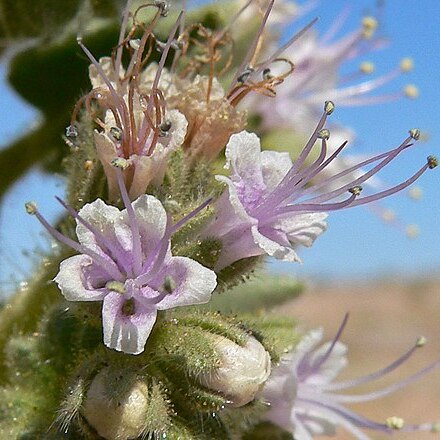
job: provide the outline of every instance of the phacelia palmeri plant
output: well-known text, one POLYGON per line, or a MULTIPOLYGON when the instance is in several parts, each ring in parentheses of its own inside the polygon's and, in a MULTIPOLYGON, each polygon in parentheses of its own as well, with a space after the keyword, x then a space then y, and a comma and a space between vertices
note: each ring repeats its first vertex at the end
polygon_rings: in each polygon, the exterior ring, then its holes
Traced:
MULTIPOLYGON (((330 435, 340 425, 359 439, 369 438, 359 428, 370 428, 389 434, 396 430, 435 429, 434 423, 405 427, 397 416, 377 424, 344 407, 343 403, 371 399, 388 394, 440 365, 437 361, 412 378, 370 395, 350 397, 332 392, 374 380, 394 369, 411 355, 411 351, 380 372, 341 385, 332 381, 346 363, 345 348, 339 341, 340 331, 332 344, 316 349, 318 332, 301 335, 294 319, 254 312, 283 302, 298 293, 298 284, 290 279, 282 283, 267 274, 262 285, 247 292, 243 307, 237 307, 240 290, 269 255, 281 261, 298 262, 302 246, 310 247, 325 230, 333 212, 375 202, 405 189, 438 163, 434 156, 396 185, 368 193, 363 187, 387 165, 413 146, 421 134, 416 128, 397 146, 351 165, 338 161, 347 143, 333 144, 328 122, 343 91, 336 89, 331 97, 314 96, 308 100, 321 100, 320 112, 300 153, 293 158, 286 152, 261 150, 260 140, 248 120, 257 95, 270 110, 287 80, 298 89, 315 80, 313 68, 295 82, 295 62, 287 54, 308 41, 315 19, 280 48, 271 48, 271 13, 290 10, 284 3, 243 1, 225 23, 211 15, 221 4, 190 10, 184 5, 155 0, 142 3, 127 1, 118 38, 110 55, 96 58, 82 34, 76 40, 89 63, 90 89, 76 104, 64 137, 70 151, 64 162, 67 176, 67 198, 58 200, 67 214, 52 226, 33 201, 25 207, 60 245, 45 259, 41 275, 30 282, 28 291, 18 293, 2 311, 2 394, 0 434, 5 438, 136 439, 255 439, 262 423, 267 437, 307 440, 321 434, 330 435), (247 36, 246 48, 237 36, 237 26, 247 21, 256 24, 240 33, 247 36), (252 9, 263 10, 256 20, 252 9)), ((334 47, 336 60, 373 32, 374 21, 364 22, 363 30, 334 47)))

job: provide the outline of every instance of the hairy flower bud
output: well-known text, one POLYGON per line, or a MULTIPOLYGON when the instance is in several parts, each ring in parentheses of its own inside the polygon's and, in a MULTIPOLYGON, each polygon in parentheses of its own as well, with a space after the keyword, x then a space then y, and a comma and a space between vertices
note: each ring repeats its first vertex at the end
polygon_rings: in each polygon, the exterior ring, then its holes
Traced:
POLYGON ((263 386, 270 374, 271 368, 271 360, 269 354, 259 342, 254 338, 250 336, 244 346, 240 346, 226 338, 218 335, 211 335, 212 341, 221 358, 221 365, 217 368, 209 373, 199 376, 199 381, 205 386, 209 388, 220 392, 225 395, 233 407, 240 407, 252 401, 263 386))
POLYGON ((108 367, 102 370, 96 375, 91 384, 87 394, 82 412, 87 421, 98 433, 102 437, 109 440, 125 440, 134 439, 140 436, 144 430, 147 411, 149 406, 148 387, 144 382, 134 379, 132 374, 119 377, 121 387, 114 383, 115 376, 108 367))

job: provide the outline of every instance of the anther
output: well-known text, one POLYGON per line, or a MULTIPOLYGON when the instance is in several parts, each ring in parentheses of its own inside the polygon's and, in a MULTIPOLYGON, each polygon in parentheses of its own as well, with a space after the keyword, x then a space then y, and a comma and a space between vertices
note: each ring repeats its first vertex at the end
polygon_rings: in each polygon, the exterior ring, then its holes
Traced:
POLYGON ((432 424, 431 428, 431 432, 434 433, 439 433, 440 431, 440 422, 436 422, 432 424))
POLYGON ((269 80, 273 78, 273 74, 272 76, 270 68, 265 68, 262 73, 262 76, 264 80, 269 80))
POLYGON ((328 140, 330 136, 330 131, 327 129, 321 129, 318 133, 317 137, 320 139, 323 139, 328 140))
POLYGON ((243 84, 248 80, 250 76, 254 71, 255 70, 251 67, 247 67, 237 78, 237 82, 241 84, 243 84))
POLYGON ((420 231, 419 227, 415 224, 411 224, 406 227, 405 231, 407 238, 412 239, 416 239, 420 235, 420 231))
POLYGON ((371 38, 374 34, 378 26, 378 22, 375 18, 370 16, 365 16, 362 21, 363 32, 363 36, 366 40, 367 39, 371 38))
POLYGON ((413 186, 408 192, 409 197, 413 200, 417 201, 422 199, 423 195, 423 189, 418 186, 413 186))
POLYGON ((129 42, 130 47, 135 50, 138 50, 140 48, 141 40, 139 39, 131 39, 129 42))
POLYGON ((133 298, 130 298, 126 300, 122 306, 121 310, 124 315, 127 316, 131 316, 135 314, 135 303, 133 298))
POLYGON ((70 138, 74 138, 78 137, 78 129, 73 125, 68 125, 70 126, 66 127, 65 133, 66 137, 70 138))
POLYGON ((427 342, 427 338, 423 336, 421 336, 417 338, 416 343, 416 347, 421 347, 425 346, 427 342))
POLYGON ((335 104, 331 101, 326 101, 324 105, 324 111, 325 111, 327 115, 331 115, 333 112, 335 108, 335 104))
POLYGON ((419 90, 416 86, 412 84, 409 84, 404 87, 404 92, 405 96, 411 99, 416 99, 419 95, 419 90))
POLYGON ((174 279, 170 276, 168 274, 165 278, 162 288, 163 288, 163 291, 169 294, 173 293, 176 288, 176 283, 174 279))
POLYGON ((416 128, 409 130, 409 133, 412 139, 417 140, 419 140, 420 136, 420 130, 416 128))
POLYGON ((126 293, 126 291, 124 283, 117 281, 110 281, 106 283, 105 287, 109 290, 122 294, 126 293))
POLYGON ((171 121, 167 120, 166 120, 160 124, 158 128, 159 128, 160 134, 163 138, 164 137, 169 135, 170 128, 171 130, 172 125, 171 121))
POLYGON ((123 158, 122 158, 116 157, 118 158, 114 158, 111 162, 112 166, 124 170, 129 167, 130 164, 129 161, 123 158))
POLYGON ((412 59, 410 58, 405 58, 401 60, 400 64, 400 68, 402 72, 406 73, 412 71, 414 67, 414 63, 412 59))
POLYGON ((403 419, 399 417, 394 416, 386 419, 386 423, 387 427, 391 429, 398 430, 402 429, 404 426, 404 421, 403 419))
POLYGON ((348 191, 352 194, 356 196, 359 196, 361 193, 363 188, 361 187, 363 186, 357 186, 350 188, 348 191))
POLYGON ((27 202, 26 204, 25 202, 25 206, 26 212, 30 215, 35 215, 38 211, 37 204, 34 202, 27 202))
POLYGON ((359 68, 361 72, 365 74, 369 74, 373 73, 375 69, 375 65, 371 62, 366 61, 361 63, 359 68))
POLYGON ((433 169, 437 167, 438 165, 438 161, 437 157, 431 155, 427 157, 427 162, 430 169, 433 169))
POLYGON ((122 130, 118 127, 115 126, 110 128, 110 133, 113 138, 118 141, 120 141, 122 138, 122 130))
POLYGON ((154 6, 155 6, 160 10, 160 14, 162 17, 166 17, 167 16, 169 12, 170 6, 169 2, 164 0, 154 0, 154 6))

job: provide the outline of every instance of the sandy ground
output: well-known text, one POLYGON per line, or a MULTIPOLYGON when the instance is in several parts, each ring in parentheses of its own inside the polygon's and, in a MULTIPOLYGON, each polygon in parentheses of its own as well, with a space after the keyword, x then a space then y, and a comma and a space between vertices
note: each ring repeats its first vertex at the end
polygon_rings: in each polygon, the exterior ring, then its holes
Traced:
MULTIPOLYGON (((360 284, 351 283, 310 286, 305 294, 296 300, 282 307, 277 313, 293 315, 298 318, 305 329, 310 329, 322 326, 328 339, 333 337, 346 312, 350 312, 350 319, 341 340, 349 347, 349 366, 341 377, 352 378, 378 370, 391 362, 410 347, 418 336, 423 335, 429 340, 426 346, 417 351, 411 359, 388 376, 388 380, 382 380, 374 383, 376 389, 414 373, 436 359, 440 358, 440 280, 404 282, 396 280, 360 284)), ((366 404, 357 404, 351 408, 380 422, 393 415, 404 418, 407 423, 414 423, 440 421, 440 368, 405 389, 385 398, 366 404)), ((391 436, 397 439, 440 439, 440 434, 424 433, 401 433, 391 436)), ((391 437, 369 432, 372 439, 383 439, 391 437)), ((349 435, 339 431, 337 439, 352 439, 349 435)), ((360 388, 359 391, 373 390, 374 386, 360 388)))

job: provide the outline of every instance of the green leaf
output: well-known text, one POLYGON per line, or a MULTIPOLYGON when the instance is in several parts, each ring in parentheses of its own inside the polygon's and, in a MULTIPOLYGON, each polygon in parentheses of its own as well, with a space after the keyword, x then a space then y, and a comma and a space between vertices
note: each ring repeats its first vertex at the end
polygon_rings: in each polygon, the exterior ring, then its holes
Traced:
POLYGON ((214 295, 212 301, 206 306, 211 310, 217 310, 224 313, 251 312, 259 310, 267 310, 293 299, 300 295, 304 288, 304 285, 295 279, 288 276, 277 276, 266 274, 259 275, 259 276, 245 283, 239 285, 227 291, 214 295))

